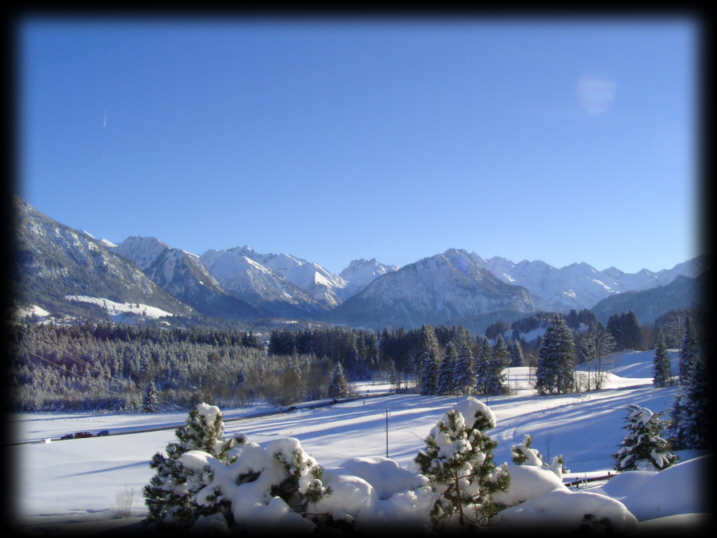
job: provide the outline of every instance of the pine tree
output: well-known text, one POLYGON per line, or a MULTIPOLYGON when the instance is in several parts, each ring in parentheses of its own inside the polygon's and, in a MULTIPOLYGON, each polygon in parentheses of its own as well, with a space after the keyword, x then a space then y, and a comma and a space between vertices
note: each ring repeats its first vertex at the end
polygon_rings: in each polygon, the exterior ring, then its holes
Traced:
POLYGON ((430 514, 434 527, 439 528, 446 524, 456 523, 462 526, 481 526, 497 511, 491 497, 494 492, 507 489, 510 478, 505 465, 495 468, 492 452, 498 444, 485 433, 496 426, 492 410, 474 398, 468 396, 457 408, 447 412, 431 431, 425 441, 427 446, 418 453, 415 459, 423 474, 429 478, 431 486, 437 495, 430 514))
POLYGON ((229 450, 245 442, 242 436, 223 441, 224 430, 222 416, 218 408, 201 402, 191 410, 185 424, 174 431, 178 441, 169 443, 166 448, 167 457, 161 453, 156 453, 149 464, 152 469, 156 469, 156 473, 143 490, 145 501, 149 509, 148 521, 153 524, 167 524, 182 527, 191 526, 200 515, 207 515, 222 510, 221 506, 206 507, 197 505, 193 496, 212 478, 188 469, 178 460, 185 453, 191 450, 200 450, 205 451, 224 463, 230 463, 229 450))
POLYGON ((155 385, 153 381, 148 384, 148 385, 144 395, 143 402, 143 410, 147 413, 155 413, 159 411, 159 395, 155 385))
POLYGON ((331 384, 329 388, 329 397, 334 398, 342 398, 349 395, 349 387, 343 369, 341 362, 338 362, 333 372, 331 384))
POLYGON ((446 348, 445 358, 441 361, 438 372, 437 393, 443 395, 453 394, 455 391, 455 378, 454 378, 458 356, 456 348, 453 342, 449 342, 446 348))
POLYGON ((698 354, 698 346, 694 327, 690 315, 686 316, 685 330, 685 334, 680 351, 679 360, 679 380, 680 384, 689 385, 690 381, 689 376, 691 372, 693 364, 698 354))
POLYGON ((672 375, 671 373, 671 369, 663 332, 659 330, 657 338, 657 342, 654 359, 654 373, 653 384, 659 387, 663 387, 668 384, 672 375))
POLYGON ((543 394, 555 392, 564 393, 573 389, 574 383, 575 346, 572 334, 561 315, 556 315, 546 330, 539 352, 539 356, 536 374, 536 387, 539 393, 543 394))
POLYGON ((471 348, 471 337, 467 330, 461 330, 456 337, 456 348, 458 355, 458 359, 456 363, 454 376, 455 380, 456 390, 458 394, 468 395, 474 392, 476 382, 474 366, 474 360, 471 348))
POLYGON ((670 429, 670 438, 675 449, 696 449, 711 448, 712 415, 711 410, 711 389, 704 359, 700 354, 693 362, 687 377, 689 384, 681 384, 674 402, 671 413, 672 423, 670 429))
POLYGON ((617 453, 613 455, 616 461, 616 469, 620 471, 653 468, 661 470, 673 464, 679 458, 671 453, 669 443, 659 435, 666 428, 667 423, 649 409, 635 404, 630 404, 627 417, 627 423, 625 427, 628 431, 617 453))
POLYGON ((495 345, 491 351, 491 355, 487 365, 486 374, 486 383, 485 387, 486 394, 504 394, 508 392, 508 387, 506 383, 506 377, 504 370, 510 362, 509 354, 502 335, 498 334, 495 345))
POLYGON ((517 465, 525 465, 542 467, 543 465, 542 457, 540 453, 537 449, 532 448, 532 436, 529 434, 525 434, 522 443, 511 445, 511 457, 513 462, 517 465))
POLYGON ((486 337, 480 337, 477 342, 477 350, 474 362, 475 366, 476 392, 482 394, 487 394, 488 369, 488 363, 490 356, 490 345, 486 337))
POLYGON ((511 344, 509 350, 510 351, 511 363, 510 365, 514 367, 521 367, 525 365, 525 360, 523 350, 519 340, 518 339, 514 339, 511 344))
POLYGON ((421 339, 419 357, 421 366, 420 373, 420 393, 426 395, 436 394, 437 389, 438 370, 440 358, 440 351, 438 341, 433 327, 429 326, 423 326, 421 330, 421 339))
POLYGON ((712 447, 712 423, 711 390, 710 376, 706 369, 704 355, 700 354, 693 362, 689 385, 686 392, 687 410, 686 432, 684 436, 689 447, 697 449, 708 449, 712 447))

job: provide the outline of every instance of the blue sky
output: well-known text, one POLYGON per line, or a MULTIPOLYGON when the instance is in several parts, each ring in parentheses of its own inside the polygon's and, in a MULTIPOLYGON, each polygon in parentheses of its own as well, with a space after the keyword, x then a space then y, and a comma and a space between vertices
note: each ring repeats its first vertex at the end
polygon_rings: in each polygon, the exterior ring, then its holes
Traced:
POLYGON ((201 19, 27 19, 19 29, 19 192, 32 206, 58 221, 117 243, 132 235, 151 236, 194 253, 247 245, 260 252, 293 253, 339 273, 354 258, 373 258, 400 266, 451 248, 463 248, 487 258, 540 259, 558 267, 582 260, 600 269, 615 266, 626 271, 665 269, 698 254, 698 79, 699 27, 690 19, 561 20, 419 19, 201 19))

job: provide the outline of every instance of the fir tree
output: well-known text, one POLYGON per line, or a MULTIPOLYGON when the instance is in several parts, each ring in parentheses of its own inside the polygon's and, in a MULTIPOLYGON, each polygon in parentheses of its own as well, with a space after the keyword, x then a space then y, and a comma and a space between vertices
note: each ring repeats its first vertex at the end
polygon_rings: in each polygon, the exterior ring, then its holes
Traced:
POLYGON ((511 361, 510 365, 514 367, 521 367, 525 365, 525 360, 523 350, 519 340, 515 338, 509 348, 511 361))
POLYGON ((454 376, 458 359, 457 351, 455 345, 451 342, 449 342, 446 348, 445 358, 441 361, 438 372, 437 393, 442 395, 453 394, 455 391, 455 380, 454 376))
POLYGON ((663 332, 659 330, 657 338, 657 342, 654 359, 654 371, 653 384, 659 387, 663 387, 668 384, 672 375, 671 373, 671 369, 663 332))
POLYGON ((461 526, 482 526, 497 510, 490 496, 497 491, 507 489, 510 478, 505 465, 495 468, 492 452, 498 444, 485 433, 496 426, 492 410, 474 398, 468 397, 457 408, 447 412, 432 430, 426 440, 426 447, 419 452, 415 459, 423 474, 429 478, 431 486, 437 495, 430 514, 434 527, 439 528, 446 524, 456 523, 461 526))
POLYGON ((349 387, 343 369, 341 362, 338 362, 333 372, 331 384, 329 388, 329 397, 334 398, 342 398, 349 395, 349 387))
POLYGON ((159 411, 159 395, 155 385, 153 381, 148 384, 148 385, 146 390, 144 394, 143 403, 143 410, 147 413, 155 413, 159 411))
POLYGON ((679 360, 679 380, 680 384, 689 385, 690 381, 689 376, 690 376, 693 364, 698 354, 698 346, 694 327, 690 315, 686 316, 685 330, 685 334, 680 351, 679 360))
POLYGON ((659 435, 668 423, 649 409, 635 404, 631 404, 628 411, 626 428, 628 433, 623 440, 619 450, 614 456, 616 463, 615 468, 620 471, 653 468, 661 470, 673 464, 679 458, 671 453, 669 443, 659 435))
POLYGON ((711 402, 711 389, 704 359, 700 354, 694 361, 687 377, 689 384, 681 384, 671 412, 672 423, 670 428, 671 442, 676 449, 696 449, 711 448, 711 431, 712 425, 711 402))
POLYGON ((564 393, 573 389, 574 383, 574 371, 575 349, 572 333, 561 316, 557 314, 547 328, 539 350, 539 356, 536 374, 536 387, 539 393, 543 394, 555 392, 564 393))
POLYGON ((477 350, 474 362, 475 366, 475 382, 476 392, 483 394, 487 394, 488 368, 488 363, 490 356, 490 345, 486 337, 480 337, 477 342, 477 350))
POLYGON ((490 358, 487 363, 485 388, 486 394, 503 394, 508 392, 508 387, 506 383, 506 377, 504 370, 510 362, 509 354, 502 335, 497 336, 496 342, 492 350, 490 358))
POLYGON ((155 453, 149 466, 156 471, 149 484, 145 486, 143 492, 149 511, 148 521, 153 524, 166 524, 184 527, 191 526, 200 515, 208 515, 227 508, 218 505, 207 507, 197 505, 193 496, 212 478, 186 468, 178 459, 189 450, 203 450, 224 463, 231 463, 228 453, 233 447, 245 443, 242 436, 223 441, 224 430, 222 416, 218 408, 201 402, 190 411, 186 423, 175 431, 178 442, 169 443, 166 448, 167 457, 161 453, 155 453))
POLYGON ((475 375, 473 354, 471 350, 471 339, 467 330, 463 330, 458 333, 456 337, 456 347, 458 358, 456 363, 454 376, 457 393, 467 395, 472 393, 475 389, 476 380, 475 375))
POLYGON ((439 346, 434 329, 430 326, 423 326, 421 330, 421 339, 419 357, 421 366, 420 373, 420 393, 426 395, 435 394, 437 389, 438 370, 440 358, 440 353, 439 346))

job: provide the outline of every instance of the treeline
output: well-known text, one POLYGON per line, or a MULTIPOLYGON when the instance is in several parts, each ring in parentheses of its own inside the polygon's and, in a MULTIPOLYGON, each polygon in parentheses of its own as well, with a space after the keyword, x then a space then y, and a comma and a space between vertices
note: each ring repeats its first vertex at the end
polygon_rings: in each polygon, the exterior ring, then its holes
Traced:
POLYGON ((311 355, 268 355, 254 335, 240 332, 192 329, 183 331, 101 324, 64 327, 53 325, 15 325, 10 334, 11 363, 9 373, 11 399, 14 410, 96 410, 133 411, 150 408, 189 408, 202 400, 231 407, 261 400, 276 403, 328 397, 336 365, 330 358, 311 355))
POLYGON ((379 352, 377 334, 372 331, 362 331, 335 327, 325 328, 304 329, 297 331, 282 329, 273 330, 269 340, 268 351, 269 355, 309 355, 317 357, 327 358, 335 363, 341 363, 346 376, 350 380, 366 379, 379 369, 379 352))

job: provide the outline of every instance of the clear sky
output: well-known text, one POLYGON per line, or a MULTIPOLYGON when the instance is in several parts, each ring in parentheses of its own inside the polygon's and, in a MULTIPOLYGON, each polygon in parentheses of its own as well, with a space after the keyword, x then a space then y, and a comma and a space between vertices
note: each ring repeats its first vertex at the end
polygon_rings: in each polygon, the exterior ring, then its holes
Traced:
POLYGON ((291 253, 339 272, 354 258, 373 258, 400 266, 454 247, 515 261, 540 259, 559 267, 582 260, 601 270, 613 265, 627 272, 665 269, 698 254, 698 156, 699 26, 686 18, 552 21, 544 18, 495 21, 477 18, 445 19, 201 19, 26 19, 19 31, 18 193, 38 210, 63 223, 117 243, 131 235, 154 236, 171 246, 197 253, 246 245, 260 252, 291 253))

